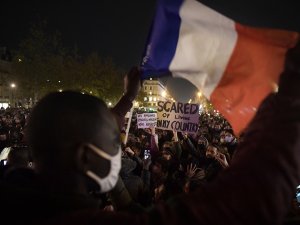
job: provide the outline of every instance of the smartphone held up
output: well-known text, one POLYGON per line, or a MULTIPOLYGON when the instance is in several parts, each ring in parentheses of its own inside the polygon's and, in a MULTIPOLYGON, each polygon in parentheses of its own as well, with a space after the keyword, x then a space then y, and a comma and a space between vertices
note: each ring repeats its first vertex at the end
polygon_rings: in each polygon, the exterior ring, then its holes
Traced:
POLYGON ((150 150, 144 150, 144 159, 147 159, 151 157, 150 150))

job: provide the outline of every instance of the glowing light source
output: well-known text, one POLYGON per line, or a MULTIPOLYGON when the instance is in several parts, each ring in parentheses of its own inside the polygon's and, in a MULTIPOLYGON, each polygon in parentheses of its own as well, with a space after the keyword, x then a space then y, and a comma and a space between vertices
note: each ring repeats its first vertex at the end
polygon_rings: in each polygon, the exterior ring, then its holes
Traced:
POLYGON ((276 93, 278 92, 278 85, 276 83, 272 83, 273 92, 276 93))
POLYGON ((110 106, 112 106, 112 103, 110 102, 107 104, 110 106))
POLYGON ((15 82, 14 84, 13 82, 10 86, 12 87, 10 88, 15 88, 16 86, 15 82))
POLYGON ((163 97, 166 97, 167 94, 166 91, 163 91, 162 94, 163 97))
POLYGON ((203 93, 199 92, 197 94, 199 98, 203 95, 201 94, 203 93))

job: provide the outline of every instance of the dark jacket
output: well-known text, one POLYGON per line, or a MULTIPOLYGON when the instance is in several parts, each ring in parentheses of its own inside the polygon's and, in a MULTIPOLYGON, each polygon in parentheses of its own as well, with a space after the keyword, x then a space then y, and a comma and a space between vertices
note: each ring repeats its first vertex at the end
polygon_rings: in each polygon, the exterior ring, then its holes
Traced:
POLYGON ((120 172, 120 176, 122 179, 133 201, 141 203, 144 205, 149 205, 150 200, 150 193, 149 189, 150 177, 149 171, 142 170, 142 177, 133 174, 133 172, 136 166, 136 162, 129 158, 122 158, 122 167, 120 172))

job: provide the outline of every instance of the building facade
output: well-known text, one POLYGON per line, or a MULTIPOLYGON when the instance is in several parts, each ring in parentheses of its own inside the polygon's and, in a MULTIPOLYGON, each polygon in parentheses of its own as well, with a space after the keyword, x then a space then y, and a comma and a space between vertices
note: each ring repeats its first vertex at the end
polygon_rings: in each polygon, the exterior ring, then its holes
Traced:
POLYGON ((13 90, 8 82, 10 76, 12 72, 11 57, 10 53, 8 51, 5 47, 0 47, 0 107, 6 108, 14 103, 14 90, 13 90))
POLYGON ((150 78, 150 80, 145 80, 143 83, 143 90, 144 94, 143 105, 147 107, 151 107, 156 108, 157 106, 157 102, 160 101, 170 101, 171 99, 173 100, 169 94, 166 88, 159 80, 155 80, 150 78))

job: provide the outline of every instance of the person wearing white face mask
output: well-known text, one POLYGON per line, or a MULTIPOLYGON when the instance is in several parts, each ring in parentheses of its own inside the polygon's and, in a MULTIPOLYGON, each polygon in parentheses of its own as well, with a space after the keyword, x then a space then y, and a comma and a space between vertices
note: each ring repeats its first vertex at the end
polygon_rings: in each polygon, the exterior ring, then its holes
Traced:
MULTIPOLYGON (((31 112, 26 130, 26 138, 31 149, 34 164, 34 168, 27 171, 14 171, 13 176, 7 176, 7 179, 1 180, 0 188, 4 188, 1 193, 1 201, 5 207, 4 214, 14 211, 18 216, 10 218, 9 224, 16 224, 22 221, 22 224, 30 224, 66 213, 79 210, 92 209, 100 210, 103 206, 99 200, 90 194, 92 190, 99 193, 106 193, 113 190, 118 181, 118 186, 112 193, 112 198, 122 197, 123 192, 128 196, 123 184, 119 177, 121 166, 121 156, 120 129, 124 115, 132 107, 132 102, 139 90, 140 86, 139 72, 137 68, 133 68, 125 78, 125 93, 117 105, 111 111, 103 101, 93 96, 71 91, 52 93, 41 99, 31 112), (33 210, 34 216, 28 217, 33 210)), ((127 203, 123 197, 121 203, 127 203)))
POLYGON ((235 150, 237 147, 238 143, 236 138, 233 134, 232 130, 226 130, 222 132, 220 138, 220 142, 223 147, 227 147, 226 148, 231 157, 234 155, 235 150))
POLYGON ((100 187, 100 189, 101 193, 105 193, 113 189, 117 182, 119 177, 119 173, 121 168, 121 148, 119 148, 118 153, 114 156, 112 156, 108 154, 94 145, 88 143, 87 147, 89 148, 101 157, 109 161, 110 161, 110 170, 107 176, 103 178, 99 177, 97 174, 90 170, 86 171, 86 174, 97 183, 100 187))

